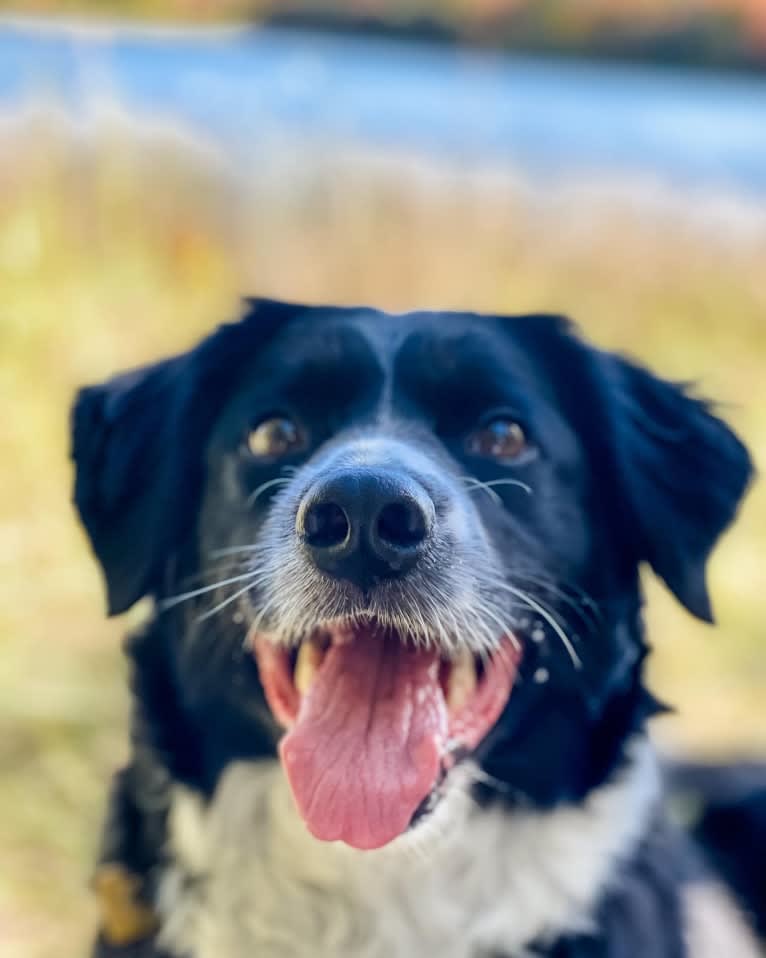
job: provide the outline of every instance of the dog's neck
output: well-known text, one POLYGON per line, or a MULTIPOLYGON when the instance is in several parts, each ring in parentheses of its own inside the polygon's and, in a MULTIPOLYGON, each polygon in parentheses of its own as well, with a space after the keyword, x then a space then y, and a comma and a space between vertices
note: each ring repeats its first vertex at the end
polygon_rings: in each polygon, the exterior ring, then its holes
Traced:
MULTIPOLYGON (((659 780, 652 746, 639 736, 630 745, 624 765, 610 781, 594 791, 586 801, 547 811, 494 808, 478 810, 468 797, 467 787, 453 789, 433 821, 378 852, 362 852, 313 840, 298 817, 277 762, 234 762, 221 780, 211 803, 183 785, 174 789, 169 822, 171 863, 161 883, 159 901, 163 922, 160 942, 174 954, 194 954, 195 958, 245 958, 246 954, 374 958, 396 954, 437 954, 450 958, 477 953, 519 955, 532 943, 580 932, 622 861, 628 858, 646 833, 659 795, 659 780)), ((465 785, 472 779, 466 768, 465 785)))

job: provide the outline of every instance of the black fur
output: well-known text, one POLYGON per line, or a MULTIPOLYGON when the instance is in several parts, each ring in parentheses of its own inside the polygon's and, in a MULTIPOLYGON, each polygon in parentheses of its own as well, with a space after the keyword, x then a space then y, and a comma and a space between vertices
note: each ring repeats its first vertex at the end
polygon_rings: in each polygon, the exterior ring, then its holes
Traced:
MULTIPOLYGON (((693 615, 712 620, 704 566, 719 535, 733 519, 752 472, 746 449, 706 403, 621 357, 593 349, 582 341, 567 321, 555 316, 487 317, 457 314, 416 314, 393 318, 367 310, 304 307, 257 300, 240 323, 224 326, 190 352, 81 391, 74 410, 75 501, 105 576, 111 614, 123 611, 145 595, 160 602, 150 626, 129 643, 134 689, 133 760, 116 780, 102 858, 121 861, 151 882, 163 862, 168 783, 180 780, 210 795, 232 759, 274 756, 280 731, 265 703, 255 662, 242 648, 242 631, 225 615, 199 621, 211 603, 206 595, 164 610, 162 600, 217 577, 207 558, 212 550, 257 540, 271 503, 268 494, 249 506, 252 490, 280 473, 275 465, 254 464, 242 454, 241 439, 255 417, 277 411, 295 411, 309 426, 313 444, 293 465, 320 454, 328 440, 372 423, 393 364, 392 415, 419 449, 449 470, 471 473, 484 481, 512 474, 536 489, 531 498, 498 487, 503 502, 477 501, 484 525, 510 576, 526 577, 566 624, 583 665, 579 671, 549 630, 545 642, 526 641, 521 677, 503 716, 476 753, 486 771, 507 787, 481 789, 482 801, 547 807, 584 798, 621 764, 625 742, 659 707, 642 683, 646 644, 641 621, 640 563, 647 562, 693 615), (487 408, 513 409, 539 448, 536 458, 518 467, 466 459, 461 439, 487 408), (544 686, 532 680, 539 668, 551 676, 544 686), (585 593, 597 608, 577 603, 585 593)), ((649 839, 624 876, 622 891, 601 903, 597 937, 560 942, 549 954, 561 958, 618 958, 623 955, 683 955, 675 936, 678 876, 666 859, 673 842, 649 839), (647 926, 663 930, 662 950, 646 950, 643 934, 647 926)))
POLYGON ((167 564, 184 541, 190 516, 195 515, 203 474, 202 451, 206 437, 224 400, 248 359, 254 344, 268 336, 291 310, 288 305, 260 299, 240 323, 225 325, 188 353, 115 377, 106 384, 82 389, 74 406, 72 456, 76 466, 75 501, 105 575, 111 614, 123 612, 145 595, 158 593, 167 564))

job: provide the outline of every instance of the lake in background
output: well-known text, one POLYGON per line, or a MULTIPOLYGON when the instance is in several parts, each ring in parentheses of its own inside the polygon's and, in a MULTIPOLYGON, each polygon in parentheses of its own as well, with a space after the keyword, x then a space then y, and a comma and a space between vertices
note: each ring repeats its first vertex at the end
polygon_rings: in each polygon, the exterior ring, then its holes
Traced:
POLYGON ((266 29, 199 31, 70 27, 44 22, 0 20, 0 116, 10 114, 26 101, 55 101, 79 119, 95 104, 108 100, 132 114, 180 123, 244 161, 265 144, 279 142, 283 149, 302 148, 312 138, 330 148, 337 146, 414 155, 467 169, 478 163, 511 170, 547 185, 562 177, 637 174, 671 187, 721 191, 766 200, 766 78, 529 57, 485 55, 459 49, 266 29))

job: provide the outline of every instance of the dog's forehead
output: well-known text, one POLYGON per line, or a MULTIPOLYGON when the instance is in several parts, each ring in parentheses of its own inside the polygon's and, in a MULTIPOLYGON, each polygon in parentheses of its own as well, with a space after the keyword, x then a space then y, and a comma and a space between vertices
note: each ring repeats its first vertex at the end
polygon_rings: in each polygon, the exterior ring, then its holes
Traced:
POLYGON ((373 362, 389 376, 423 373, 444 374, 462 366, 524 365, 524 352, 514 340, 512 328, 500 318, 476 314, 423 312, 389 313, 367 308, 335 310, 316 309, 301 313, 285 325, 272 342, 272 349, 294 368, 358 361, 373 362))

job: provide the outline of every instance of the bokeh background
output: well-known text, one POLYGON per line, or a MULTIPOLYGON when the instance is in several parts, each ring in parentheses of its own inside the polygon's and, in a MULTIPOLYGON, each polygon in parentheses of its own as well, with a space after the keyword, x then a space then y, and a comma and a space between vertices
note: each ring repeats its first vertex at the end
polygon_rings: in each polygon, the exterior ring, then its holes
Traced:
MULTIPOLYGON (((0 953, 8 958, 84 956, 94 917, 86 889, 109 775, 126 753, 127 694, 119 642, 131 619, 105 621, 100 579, 70 506, 67 414, 76 386, 184 347, 236 311, 245 292, 309 301, 366 302, 397 310, 413 307, 566 311, 597 341, 645 359, 670 378, 696 378, 748 441, 757 462, 766 463, 766 9, 761 0, 591 0, 587 2, 475 0, 303 4, 164 0, 0 3, 0 815, 0 953)), ((766 754, 765 491, 757 485, 713 562, 711 580, 720 625, 714 631, 695 622, 648 578, 654 689, 679 712, 657 722, 656 733, 666 749, 711 755, 766 754)))

